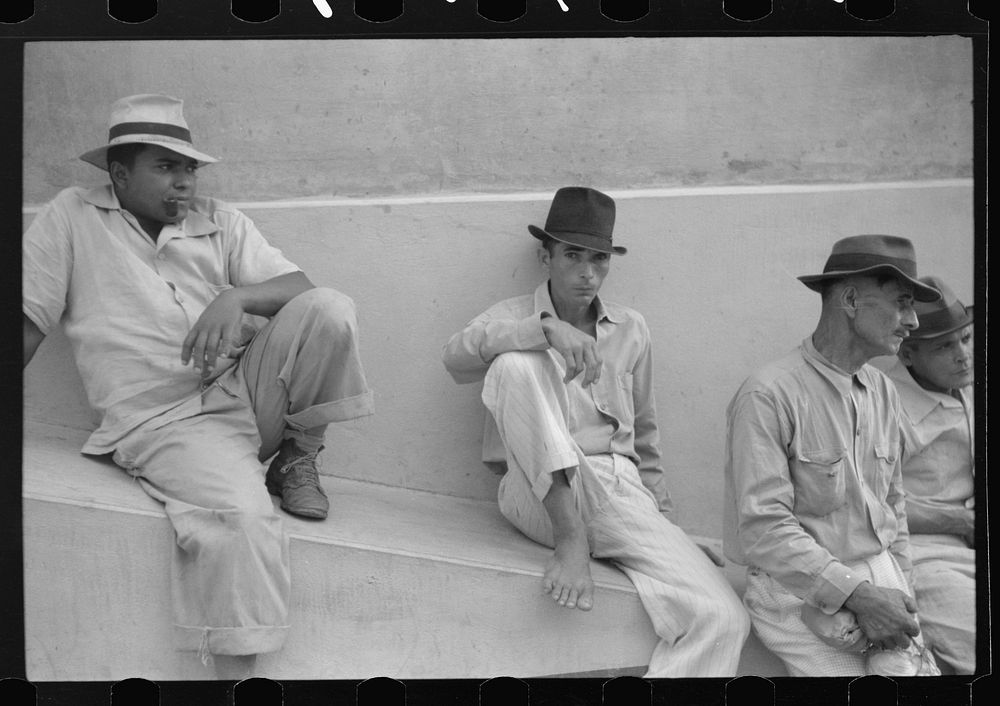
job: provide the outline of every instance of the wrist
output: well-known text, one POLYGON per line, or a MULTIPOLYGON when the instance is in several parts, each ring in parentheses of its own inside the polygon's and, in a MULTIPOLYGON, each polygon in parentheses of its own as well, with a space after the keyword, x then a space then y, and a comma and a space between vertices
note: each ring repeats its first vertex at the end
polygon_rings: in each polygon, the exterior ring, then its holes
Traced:
POLYGON ((853 612, 857 612, 856 608, 858 604, 870 597, 873 586, 869 581, 865 580, 858 584, 842 605, 853 612))
POLYGON ((245 312, 247 307, 246 294, 245 289, 238 287, 234 287, 225 290, 219 294, 217 298, 229 305, 238 307, 240 310, 245 312))

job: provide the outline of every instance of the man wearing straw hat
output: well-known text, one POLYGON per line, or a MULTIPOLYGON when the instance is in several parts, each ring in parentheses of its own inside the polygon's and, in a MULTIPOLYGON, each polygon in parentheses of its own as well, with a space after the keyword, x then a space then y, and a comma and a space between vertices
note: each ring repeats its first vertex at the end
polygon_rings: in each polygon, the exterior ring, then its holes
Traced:
POLYGON ((247 216, 222 202, 196 195, 197 169, 217 161, 194 148, 179 98, 144 93, 123 98, 112 105, 108 144, 83 154, 81 159, 109 173, 109 186, 65 189, 36 216, 23 238, 24 353, 26 366, 45 335, 61 324, 70 342, 91 405, 100 413, 100 423, 83 448, 84 454, 109 454, 154 498, 163 502, 178 539, 171 567, 177 647, 198 651, 206 665, 213 654, 219 676, 243 676, 252 668, 256 654, 280 649, 287 631, 289 584, 288 540, 267 491, 280 496, 283 509, 307 518, 325 518, 329 504, 317 477, 316 461, 328 423, 371 414, 371 400, 357 350, 355 309, 350 299, 331 289, 315 288, 305 275, 265 240, 247 216))
POLYGON ((595 610, 589 558, 611 559, 632 580, 660 640, 651 657, 646 677, 709 677, 734 675, 749 628, 748 618, 728 582, 697 545, 668 518, 673 508, 663 479, 653 388, 653 363, 650 336, 644 319, 632 309, 602 300, 598 294, 615 255, 625 255, 626 248, 611 244, 616 207, 611 197, 588 187, 565 187, 555 193, 544 229, 527 227, 542 243, 537 253, 549 277, 533 293, 501 301, 476 318, 446 343, 443 357, 446 368, 459 384, 484 380, 482 398, 489 412, 484 440, 484 460, 507 465, 498 493, 501 513, 526 536, 555 550, 544 569, 542 588, 561 607, 595 610))
POLYGON ((939 277, 928 276, 920 280, 943 293, 937 302, 915 304, 919 325, 901 345, 897 358, 880 359, 877 363, 895 383, 902 405, 902 471, 910 538, 915 594, 925 639, 943 671, 969 675, 975 672, 976 621, 974 476, 973 315, 939 277))
POLYGON ((908 580, 911 566, 900 462, 900 400, 889 378, 866 362, 877 356, 893 355, 918 324, 913 301, 931 302, 941 298, 937 289, 917 280, 914 248, 908 239, 891 236, 862 234, 835 242, 822 274, 798 277, 810 289, 822 295, 821 313, 816 329, 794 352, 752 374, 736 393, 727 410, 727 435, 725 552, 730 559, 749 567, 744 601, 761 641, 783 660, 791 676, 846 676, 866 674, 874 651, 908 651, 925 674, 937 671, 923 664, 916 611, 908 580), (860 629, 859 639, 841 649, 822 639, 831 637, 816 627, 835 614, 848 616, 860 629))

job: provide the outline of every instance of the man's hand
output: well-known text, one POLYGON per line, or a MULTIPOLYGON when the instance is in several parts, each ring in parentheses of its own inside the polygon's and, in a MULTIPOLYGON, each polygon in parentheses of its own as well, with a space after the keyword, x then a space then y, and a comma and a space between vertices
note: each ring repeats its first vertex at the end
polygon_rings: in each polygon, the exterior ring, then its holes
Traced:
POLYGON ((200 371, 203 378, 208 376, 215 366, 218 357, 228 357, 231 348, 238 346, 244 309, 236 290, 231 289, 223 292, 210 303, 196 322, 183 342, 181 354, 182 363, 186 366, 190 360, 195 370, 200 371))
POLYGON ((906 648, 910 643, 910 638, 919 634, 919 627, 914 617, 917 611, 917 605, 912 597, 897 589, 878 587, 866 581, 859 585, 844 603, 844 607, 854 613, 862 630, 874 648, 885 649, 906 648))
POLYGON ((563 381, 567 383, 582 372, 581 384, 586 387, 600 378, 602 360, 598 354, 596 339, 562 320, 550 316, 541 319, 542 328, 549 343, 563 358, 566 366, 566 375, 563 381))

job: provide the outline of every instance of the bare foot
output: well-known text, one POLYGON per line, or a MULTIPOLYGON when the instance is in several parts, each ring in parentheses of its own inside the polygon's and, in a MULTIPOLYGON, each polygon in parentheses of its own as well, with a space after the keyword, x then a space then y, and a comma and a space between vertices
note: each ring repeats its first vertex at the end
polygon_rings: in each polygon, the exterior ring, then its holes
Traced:
POLYGON ((232 681, 239 681, 251 677, 256 661, 257 655, 254 654, 250 655, 213 655, 213 659, 217 678, 221 680, 232 681))
POLYGON ((560 606, 588 611, 593 607, 593 582, 590 574, 589 561, 589 546, 584 532, 577 532, 556 543, 555 550, 546 565, 542 583, 543 592, 549 594, 560 606))

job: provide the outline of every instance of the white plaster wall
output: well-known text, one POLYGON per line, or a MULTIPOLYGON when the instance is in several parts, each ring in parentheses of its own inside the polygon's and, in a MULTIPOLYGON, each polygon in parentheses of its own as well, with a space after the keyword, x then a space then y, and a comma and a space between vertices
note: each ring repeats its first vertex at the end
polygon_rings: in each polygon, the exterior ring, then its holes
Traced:
MULTIPOLYGON (((77 154, 103 141, 108 102, 123 94, 152 90, 184 95, 199 146, 226 159, 203 172, 202 190, 242 204, 268 237, 304 267, 317 284, 337 287, 354 297, 360 308, 363 353, 376 397, 377 415, 330 430, 324 470, 347 477, 468 497, 490 497, 498 480, 478 462, 482 412, 477 385, 455 386, 440 365, 440 348, 450 334, 495 300, 530 290, 541 277, 527 223, 543 224, 552 190, 569 183, 589 183, 619 198, 616 237, 631 253, 615 261, 604 295, 643 311, 652 328, 658 364, 656 390, 666 460, 682 526, 701 535, 720 536, 724 408, 748 371, 792 347, 811 331, 819 300, 794 275, 819 271, 835 238, 867 231, 906 235, 915 241, 922 272, 945 276, 964 299, 972 294, 971 81, 969 41, 959 38, 750 39, 394 42, 154 43, 29 44, 26 57, 25 190, 28 222, 33 207, 70 182, 100 183, 101 172, 74 161, 77 154)), ((78 426, 90 424, 66 350, 48 341, 26 373, 26 414, 32 418, 78 426)))
POLYGON ((947 37, 739 37, 446 40, 47 42, 27 45, 25 67, 25 201, 37 204, 70 183, 99 180, 99 173, 74 157, 104 140, 108 104, 125 94, 160 91, 183 97, 197 142, 226 163, 205 173, 205 186, 220 198, 264 200, 309 196, 355 196, 540 191, 566 183, 592 182, 612 188, 739 184, 854 182, 971 176, 972 99, 971 39, 947 37))

